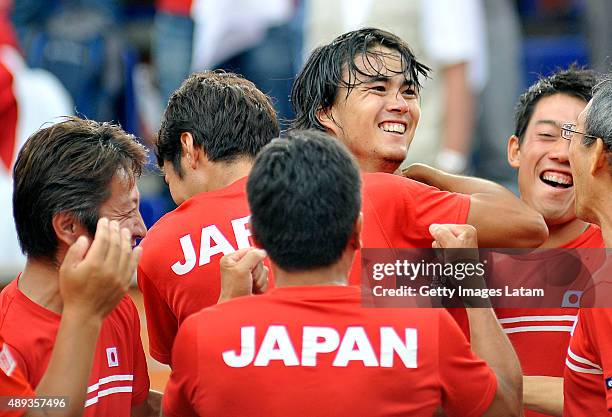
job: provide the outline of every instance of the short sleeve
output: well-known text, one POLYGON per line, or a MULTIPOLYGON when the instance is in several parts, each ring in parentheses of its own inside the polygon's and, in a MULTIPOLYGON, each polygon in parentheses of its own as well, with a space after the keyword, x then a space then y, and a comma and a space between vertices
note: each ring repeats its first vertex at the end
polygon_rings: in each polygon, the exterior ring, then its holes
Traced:
POLYGON ((134 386, 134 392, 132 396, 132 407, 140 404, 147 399, 150 388, 150 383, 147 366, 146 359, 144 352, 140 335, 140 321, 137 309, 130 299, 130 304, 133 317, 133 356, 134 386))
POLYGON ((412 180, 410 183, 406 183, 407 187, 404 193, 406 214, 406 219, 412 219, 416 223, 405 228, 411 240, 415 240, 422 239, 423 236, 429 236, 429 227, 432 223, 443 224, 465 224, 468 217, 470 206, 471 196, 465 194, 453 193, 441 190, 412 180))
POLYGON ((149 340, 149 350, 152 357, 164 364, 170 364, 172 346, 178 329, 178 320, 168 305, 166 301, 161 295, 156 285, 146 274, 140 264, 137 273, 139 287, 143 295, 147 324, 147 329, 149 340))
POLYGON ((612 311, 608 309, 595 308, 597 309, 581 310, 580 312, 581 316, 580 321, 586 316, 589 316, 588 325, 588 330, 590 338, 593 342, 601 362, 601 366, 603 371, 603 375, 602 386, 605 387, 606 403, 608 411, 612 411, 612 381, 612 364, 612 311))
POLYGON ((163 411, 165 416, 172 417, 188 417, 192 416, 197 417, 196 406, 196 390, 199 375, 198 368, 198 357, 197 316, 191 316, 180 326, 172 352, 172 371, 166 387, 163 399, 163 411))
POLYGON ((466 338, 452 318, 446 311, 441 310, 439 324, 440 345, 439 354, 439 372, 442 389, 442 405, 447 415, 469 417, 482 415, 490 406, 495 396, 497 388, 497 379, 491 368, 481 359, 474 354, 466 338))
MULTIPOLYGON (((15 358, 14 353, 6 343, 5 344, 0 337, 0 393, 5 396, 16 397, 32 397, 36 395, 22 373, 15 358)), ((24 415, 26 410, 4 410, 0 415, 8 417, 15 417, 24 415)))

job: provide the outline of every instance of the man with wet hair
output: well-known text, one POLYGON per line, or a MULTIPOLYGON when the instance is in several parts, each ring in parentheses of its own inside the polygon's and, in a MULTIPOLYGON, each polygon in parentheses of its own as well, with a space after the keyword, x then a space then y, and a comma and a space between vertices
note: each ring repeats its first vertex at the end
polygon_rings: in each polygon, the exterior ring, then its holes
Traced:
MULTIPOLYGON (((449 415, 520 416, 520 366, 491 309, 474 309, 469 313, 475 332, 473 348, 486 362, 476 356, 461 331, 444 309, 390 309, 362 308, 360 288, 347 285, 349 272, 357 249, 361 246, 362 216, 361 180, 358 166, 345 147, 321 131, 294 131, 285 139, 277 139, 264 148, 256 160, 247 183, 253 239, 270 257, 276 288, 263 295, 238 297, 190 316, 180 328, 173 350, 173 368, 164 397, 164 414, 169 417, 238 415, 279 416, 431 416, 440 405, 449 415)), ((430 229, 439 247, 476 247, 475 229, 468 225, 438 225, 430 229)), ((243 273, 224 277, 224 284, 249 286, 254 276, 247 270, 243 273)))
MULTIPOLYGON (((14 169, 13 213, 20 245, 27 258, 24 271, 0 292, 0 335, 10 342, 15 361, 32 388, 39 385, 51 356, 64 307, 59 280, 59 269, 71 246, 84 236, 93 239, 99 219, 104 216, 115 231, 126 229, 128 243, 132 246, 147 233, 139 209, 139 193, 135 183, 146 161, 146 149, 118 126, 72 117, 54 125, 40 129, 29 138, 19 153, 14 169)), ((150 392, 146 361, 140 338, 140 324, 138 312, 131 298, 126 295, 102 322, 96 347, 85 400, 84 416, 144 416, 153 413, 160 400, 159 393, 150 392)))
POLYGON ((430 247, 431 239, 427 227, 432 223, 469 223, 478 229, 479 245, 487 247, 504 247, 537 246, 545 239, 547 231, 541 216, 521 202, 509 191, 499 185, 480 179, 450 175, 423 165, 410 167, 408 175, 445 191, 441 191, 418 182, 389 175, 397 170, 405 157, 416 130, 420 115, 419 94, 422 79, 428 76, 428 68, 417 60, 406 43, 395 35, 379 29, 365 28, 341 35, 329 44, 317 48, 311 55, 294 83, 292 101, 297 115, 293 127, 299 129, 312 128, 327 132, 345 144, 355 157, 363 173, 376 173, 364 178, 364 189, 371 187, 373 192, 364 191, 364 211, 372 209, 379 221, 365 228, 363 236, 365 247, 430 247), (412 231, 403 233, 395 217, 381 211, 391 212, 389 200, 396 202, 395 210, 405 222, 403 228, 412 231))

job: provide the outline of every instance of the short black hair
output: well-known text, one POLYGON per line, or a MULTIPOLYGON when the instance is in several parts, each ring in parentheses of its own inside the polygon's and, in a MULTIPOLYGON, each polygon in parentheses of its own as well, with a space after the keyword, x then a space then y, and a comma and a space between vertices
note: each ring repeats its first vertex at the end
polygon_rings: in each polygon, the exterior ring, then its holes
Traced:
POLYGON ((537 104, 542 98, 558 94, 563 94, 584 100, 586 104, 592 98, 592 90, 597 82, 597 75, 594 71, 578 67, 576 64, 572 64, 566 69, 560 69, 550 76, 542 77, 526 91, 520 96, 515 109, 515 128, 514 135, 518 137, 520 145, 522 144, 527 127, 537 104))
POLYGON ((286 139, 274 139, 257 157, 247 183, 248 199, 251 211, 251 225, 254 238, 268 253, 272 261, 285 271, 304 271, 332 265, 339 260, 354 229, 361 207, 361 180, 357 164, 345 146, 325 133, 317 131, 296 131, 288 132, 286 139))
POLYGON ((30 136, 19 153, 14 168, 13 213, 19 242, 23 252, 29 257, 55 260, 58 242, 52 223, 53 216, 61 212, 68 212, 85 227, 92 237, 95 233, 100 207, 110 196, 113 177, 124 172, 132 186, 141 173, 146 161, 146 148, 118 126, 110 123, 101 123, 69 116, 63 121, 39 130, 30 136))
POLYGON ((252 83, 236 74, 217 71, 206 71, 191 74, 171 96, 163 117, 157 139, 157 163, 162 168, 165 161, 170 161, 178 175, 182 177, 180 162, 182 148, 180 138, 182 133, 187 132, 192 134, 195 144, 203 149, 208 159, 214 162, 230 162, 241 157, 254 158, 264 145, 279 134, 279 126, 275 112, 269 98, 252 83))
POLYGON ((398 52, 401 59, 401 72, 409 83, 419 93, 421 86, 421 77, 425 78, 429 76, 430 68, 417 60, 407 43, 397 36, 384 30, 373 28, 364 28, 343 34, 328 44, 315 49, 308 59, 304 67, 297 77, 292 87, 291 100, 296 116, 291 128, 298 129, 317 129, 325 132, 324 127, 317 118, 317 112, 321 109, 327 109, 334 105, 340 87, 347 87, 347 98, 354 87, 358 85, 357 74, 369 76, 377 74, 365 73, 355 64, 355 59, 360 56, 368 63, 376 61, 368 66, 374 69, 382 76, 381 70, 386 69, 382 65, 382 55, 371 50, 378 46, 385 47, 398 52), (348 71, 348 81, 343 78, 345 67, 348 71))

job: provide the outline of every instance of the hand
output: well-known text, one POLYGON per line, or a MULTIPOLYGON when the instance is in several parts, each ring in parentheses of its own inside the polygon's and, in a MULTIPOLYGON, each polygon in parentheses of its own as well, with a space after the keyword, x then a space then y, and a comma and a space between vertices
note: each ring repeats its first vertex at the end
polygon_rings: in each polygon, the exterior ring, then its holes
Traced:
POLYGON ((120 230, 118 222, 102 218, 98 221, 97 228, 93 242, 90 247, 89 240, 84 236, 80 236, 67 252, 59 271, 59 287, 65 310, 76 309, 83 318, 89 317, 102 319, 111 312, 124 296, 128 289, 142 251, 139 247, 132 249, 131 244, 131 232, 125 228, 120 230))
POLYGON ((263 293, 267 290, 268 282, 268 268, 263 265, 263 261, 267 255, 264 250, 253 248, 245 248, 231 254, 226 255, 222 257, 220 262, 221 278, 221 291, 219 303, 238 297, 248 295, 263 293))
POLYGON ((420 163, 414 163, 400 171, 400 176, 412 179, 419 182, 428 183, 425 181, 427 177, 423 174, 433 170, 433 168, 427 165, 420 163))
POLYGON ((459 225, 457 224, 432 224, 429 228, 430 233, 434 239, 432 246, 434 248, 478 248, 477 241, 477 231, 473 226, 466 224, 459 225))

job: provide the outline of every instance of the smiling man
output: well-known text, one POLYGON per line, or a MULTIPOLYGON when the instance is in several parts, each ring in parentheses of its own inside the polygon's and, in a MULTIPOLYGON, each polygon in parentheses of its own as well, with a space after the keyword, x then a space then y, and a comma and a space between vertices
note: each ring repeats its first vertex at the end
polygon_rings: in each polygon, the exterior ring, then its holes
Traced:
MULTIPOLYGON (((14 359, 31 386, 38 386, 50 360, 65 306, 61 296, 59 269, 71 246, 83 237, 93 238, 99 217, 107 217, 113 227, 126 228, 132 244, 146 235, 146 228, 138 210, 139 195, 136 183, 146 161, 146 149, 117 125, 70 117, 59 123, 36 131, 27 141, 19 153, 14 170, 13 212, 20 246, 28 258, 23 272, 0 292, 0 334, 11 343, 14 359)), ((130 297, 126 295, 102 322, 94 353, 85 402, 84 416, 140 417, 154 414, 160 402, 159 394, 149 390, 149 378, 140 336, 140 323, 137 309, 130 297)))
MULTIPOLYGON (((544 248, 604 248, 604 243, 600 228, 577 218, 575 207, 574 179, 569 161, 569 142, 562 135, 562 126, 575 123, 591 98, 591 91, 596 82, 595 72, 572 67, 539 80, 520 96, 516 109, 515 120, 515 132, 508 140, 508 161, 518 172, 518 183, 521 199, 528 205, 543 215, 549 230, 549 238, 540 246, 544 248)), ((518 355, 524 375, 524 398, 527 417, 561 414, 562 398, 548 395, 545 387, 555 388, 560 392, 565 361, 572 327, 576 319, 578 308, 562 308, 546 308, 496 309, 496 313, 518 355)), ((546 274, 542 274, 542 268, 570 264, 566 251, 533 253, 527 258, 508 257, 498 258, 495 264, 496 269, 515 272, 513 279, 534 287, 541 284, 546 274)), ((579 274, 573 280, 578 283, 590 279, 591 273, 597 269, 603 259, 603 252, 597 257, 595 252, 584 253, 579 274)))
POLYGON ((448 175, 440 171, 422 165, 410 167, 409 174, 410 178, 435 186, 429 187, 421 183, 392 176, 405 158, 416 131, 420 116, 419 94, 422 79, 428 76, 429 68, 418 61, 406 42, 391 33, 376 28, 365 28, 343 34, 328 44, 315 49, 296 79, 292 92, 292 101, 296 114, 293 129, 314 129, 325 131, 344 143, 355 157, 364 176, 364 214, 373 209, 377 222, 366 222, 364 229, 364 246, 369 247, 430 247, 431 239, 427 227, 432 223, 467 223, 477 227, 480 246, 515 247, 540 245, 546 236, 546 228, 540 215, 529 208, 506 189, 491 182, 474 178, 448 175), (404 222, 398 228, 398 217, 404 222))

